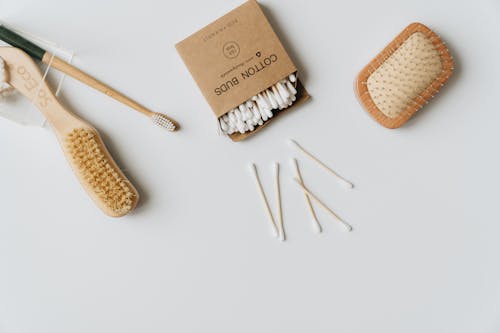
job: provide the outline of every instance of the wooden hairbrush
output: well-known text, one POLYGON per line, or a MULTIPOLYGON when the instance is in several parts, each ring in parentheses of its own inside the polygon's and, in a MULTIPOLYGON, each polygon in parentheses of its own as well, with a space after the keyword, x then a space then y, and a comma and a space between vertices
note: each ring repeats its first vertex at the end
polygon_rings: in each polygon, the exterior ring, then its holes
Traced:
POLYGON ((63 151, 70 165, 78 179, 89 195, 101 209, 105 213, 110 216, 117 217, 125 215, 134 209, 139 199, 138 192, 121 171, 112 158, 95 128, 70 112, 60 104, 43 78, 39 69, 30 56, 21 50, 13 47, 0 47, 0 57, 6 64, 5 78, 8 84, 32 101, 35 106, 43 113, 56 135, 63 151))
POLYGON ((397 128, 403 125, 412 115, 426 104, 440 89, 448 80, 452 74, 454 63, 448 49, 438 35, 421 23, 412 23, 407 27, 380 53, 360 72, 355 83, 355 90, 362 105, 379 123, 388 128, 397 128))

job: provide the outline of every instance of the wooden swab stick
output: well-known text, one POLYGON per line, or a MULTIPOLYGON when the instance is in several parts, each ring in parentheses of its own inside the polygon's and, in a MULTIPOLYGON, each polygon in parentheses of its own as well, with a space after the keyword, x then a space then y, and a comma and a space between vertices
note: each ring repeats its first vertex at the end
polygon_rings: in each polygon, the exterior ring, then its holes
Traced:
MULTIPOLYGON (((309 194, 308 194, 304 192, 304 196, 312 218, 313 225, 315 229, 316 232, 321 233, 322 229, 321 225, 318 220, 315 212, 310 200, 309 194)), ((292 161, 294 165, 297 179, 299 180, 301 184, 304 184, 299 167, 297 159, 293 158, 292 161)))
POLYGON ((342 177, 324 163, 317 158, 308 151, 302 147, 299 143, 292 139, 290 139, 290 142, 294 145, 302 152, 311 159, 317 163, 328 172, 333 175, 344 185, 349 188, 353 188, 354 186, 353 184, 342 177))
POLYGON ((325 204, 316 196, 312 193, 301 183, 299 179, 295 178, 296 183, 300 186, 305 193, 306 193, 314 200, 323 208, 329 213, 333 216, 346 227, 348 231, 352 231, 353 229, 351 225, 344 221, 331 209, 325 204))
POLYGON ((278 216, 279 234, 281 242, 286 240, 284 229, 284 226, 282 212, 281 198, 281 194, 279 178, 279 163, 275 162, 274 166, 275 174, 275 185, 277 197, 277 212, 278 216))
POLYGON ((273 232, 273 236, 276 237, 278 236, 278 230, 277 226, 270 209, 269 203, 263 189, 262 184, 259 177, 256 165, 252 163, 252 168, 260 194, 264 204, 270 221, 273 228, 272 227, 273 232))

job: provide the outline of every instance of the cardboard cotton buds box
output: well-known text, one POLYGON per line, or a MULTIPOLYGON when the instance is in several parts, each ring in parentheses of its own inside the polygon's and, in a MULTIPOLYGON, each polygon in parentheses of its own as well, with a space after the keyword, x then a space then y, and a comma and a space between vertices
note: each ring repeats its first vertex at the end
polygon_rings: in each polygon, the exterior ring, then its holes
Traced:
POLYGON ((240 141, 252 135, 276 118, 309 98, 308 93, 298 79, 296 68, 264 14, 258 3, 254 0, 250 0, 177 44, 177 50, 216 116, 221 130, 234 141, 240 141))

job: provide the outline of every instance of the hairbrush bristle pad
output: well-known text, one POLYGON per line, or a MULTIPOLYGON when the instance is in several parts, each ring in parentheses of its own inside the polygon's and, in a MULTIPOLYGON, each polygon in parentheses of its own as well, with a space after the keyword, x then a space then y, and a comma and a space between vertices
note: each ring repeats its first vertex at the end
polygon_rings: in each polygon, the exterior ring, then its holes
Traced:
POLYGON ((74 128, 64 139, 65 147, 70 157, 76 173, 79 174, 83 183, 90 188, 94 189, 102 205, 106 207, 107 211, 111 212, 111 216, 123 216, 132 210, 136 206, 137 195, 135 189, 121 173, 106 156, 105 148, 98 134, 94 129, 86 128, 74 128))

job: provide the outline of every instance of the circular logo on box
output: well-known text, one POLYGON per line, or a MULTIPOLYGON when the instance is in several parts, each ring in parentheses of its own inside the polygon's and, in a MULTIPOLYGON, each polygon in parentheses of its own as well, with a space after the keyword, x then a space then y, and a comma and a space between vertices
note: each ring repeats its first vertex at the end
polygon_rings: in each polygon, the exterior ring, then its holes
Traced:
POLYGON ((240 51, 240 47, 239 46, 236 42, 232 41, 225 43, 223 47, 223 53, 226 58, 231 59, 235 58, 239 55, 240 51))

